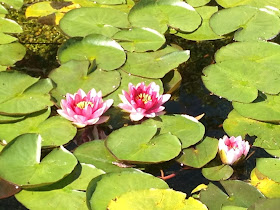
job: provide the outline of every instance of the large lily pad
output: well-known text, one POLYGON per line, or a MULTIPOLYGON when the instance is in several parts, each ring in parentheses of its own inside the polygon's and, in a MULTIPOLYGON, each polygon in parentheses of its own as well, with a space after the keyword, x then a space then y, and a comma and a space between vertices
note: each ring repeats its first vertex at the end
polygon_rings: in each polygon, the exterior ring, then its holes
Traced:
POLYGON ((16 137, 22 134, 27 133, 37 133, 41 134, 42 138, 43 138, 42 143, 43 146, 57 146, 62 145, 68 142, 75 136, 76 132, 76 128, 67 120, 61 117, 57 116, 52 117, 47 119, 50 114, 50 110, 42 110, 42 111, 34 113, 30 115, 27 115, 24 119, 17 121, 13 123, 8 123, 10 122, 0 124, 0 139, 4 139, 8 142, 12 141, 16 137))
POLYGON ((241 5, 249 5, 261 8, 267 6, 271 6, 280 9, 280 4, 278 0, 216 0, 217 3, 223 7, 227 8, 230 7, 235 7, 241 5))
POLYGON ((92 7, 86 7, 72 10, 66 14, 64 16, 60 21, 59 27, 68 35, 72 37, 76 36, 80 36, 84 37, 90 34, 101 34, 105 36, 111 37, 117 32, 121 30, 118 28, 128 28, 130 24, 129 23, 127 18, 127 14, 118 10, 110 8, 92 7))
POLYGON ((257 159, 256 168, 257 168, 259 172, 276 182, 280 183, 279 173, 278 173, 280 169, 280 160, 275 158, 259 158, 257 159))
POLYGON ((193 7, 183 1, 177 0, 170 1, 170 0, 142 0, 136 4, 131 10, 129 14, 129 20, 134 27, 146 27, 154 29, 158 31, 163 34, 167 30, 168 26, 173 27, 173 28, 187 32, 191 32, 198 28, 201 22, 201 18, 199 14, 195 11, 193 7))
POLYGON ((116 33, 113 37, 113 39, 117 40, 125 50, 126 50, 130 52, 136 51, 134 52, 143 52, 151 50, 155 51, 161 47, 165 42, 165 37, 154 29, 146 28, 134 28, 126 30, 122 30, 116 33))
POLYGON ((187 194, 169 189, 149 189, 147 190, 141 190, 129 192, 122 195, 116 199, 111 201, 108 206, 108 209, 112 210, 127 209, 141 210, 144 209, 158 209, 167 210, 172 209, 181 210, 186 209, 192 209, 207 210, 207 207, 199 201, 191 197, 185 200, 187 194))
POLYGON ((40 189, 32 190, 23 190, 16 195, 17 200, 27 207, 29 209, 38 209, 44 206, 44 209, 68 209, 72 210, 79 209, 87 209, 86 204, 86 193, 83 191, 86 190, 88 184, 91 179, 99 175, 105 173, 101 170, 96 168, 92 165, 86 164, 81 164, 81 166, 74 169, 71 174, 70 174, 58 182, 40 189))
POLYGON ((216 6, 205 6, 197 8, 196 9, 196 10, 201 16, 203 20, 201 25, 198 29, 191 33, 186 33, 178 32, 174 34, 185 39, 198 41, 205 40, 214 40, 223 38, 223 37, 216 34, 212 29, 209 24, 210 17, 216 12, 218 11, 218 7, 216 6))
POLYGON ((248 41, 252 40, 256 41, 261 40, 268 40, 274 38, 280 31, 280 20, 277 14, 274 14, 271 10, 263 9, 259 9, 255 7, 247 6, 239 6, 236 7, 225 9, 219 11, 212 16, 210 20, 210 25, 214 32, 219 35, 222 35, 230 33, 239 29, 234 35, 234 39, 237 41, 248 41))
POLYGON ((26 50, 24 46, 18 43, 8 43, 10 44, 6 44, 0 45, 0 65, 5 66, 10 66, 14 64, 16 62, 22 59, 24 56, 26 52, 26 50))
POLYGON ((262 122, 243 117, 239 115, 234 109, 228 116, 223 125, 224 130, 226 131, 229 136, 236 136, 240 135, 244 138, 246 134, 257 137, 253 145, 259 147, 261 147, 265 149, 280 149, 280 139, 279 141, 280 133, 280 125, 262 122))
POLYGON ((188 50, 184 51, 168 46, 161 50, 155 52, 137 53, 136 52, 132 53, 128 52, 127 55, 127 60, 125 64, 121 69, 131 74, 143 77, 154 78, 161 78, 167 73, 174 68, 178 67, 178 65, 188 60, 190 56, 190 51, 188 50))
POLYGON ((129 170, 131 171, 136 169, 131 168, 115 159, 105 146, 103 140, 95 140, 87 143, 85 143, 80 146, 75 150, 74 154, 78 160, 82 163, 92 164, 98 168, 99 168, 108 173, 111 172, 120 172, 125 170, 129 170))
POLYGON ((90 209, 95 210, 105 210, 109 202, 113 199, 120 196, 124 193, 133 191, 137 190, 141 190, 153 188, 164 189, 169 189, 168 185, 164 181, 149 174, 136 172, 123 172, 119 173, 111 173, 102 175, 92 180, 88 187, 87 192, 87 196, 90 209), (113 187, 114 190, 112 190, 112 185, 113 187))
POLYGON ((203 138, 205 131, 203 124, 196 120, 192 120, 180 115, 174 115, 172 116, 164 115, 158 117, 154 119, 150 119, 143 122, 144 125, 151 125, 149 126, 156 125, 159 129, 160 127, 160 134, 170 133, 178 137, 182 144, 182 148, 186 148, 197 143, 198 142, 203 138))
POLYGON ((207 137, 204 140, 194 147, 192 147, 182 150, 183 154, 182 155, 177 161, 183 164, 196 168, 200 168, 202 167, 213 159, 214 159, 217 153, 218 149, 218 140, 213 138, 207 137))
POLYGON ((23 0, 1 0, 1 2, 5 3, 16 9, 20 9, 21 8, 23 4, 23 0))
POLYGON ((58 58, 61 63, 65 63, 70 60, 88 60, 92 62, 95 60, 97 67, 106 70, 111 70, 119 68, 126 60, 126 55, 122 47, 115 41, 105 36, 96 34, 92 34, 82 38, 84 39, 78 38, 73 38, 66 41, 59 49, 58 54, 58 58))
POLYGON ((109 71, 109 72, 98 69, 90 73, 88 69, 89 61, 69 61, 58 68, 52 71, 49 76, 56 84, 56 86, 51 92, 52 96, 56 99, 57 103, 60 103, 61 99, 63 99, 67 92, 73 94, 79 90, 80 88, 87 92, 94 88, 98 91, 102 91, 103 96, 107 95, 115 90, 119 87, 121 79, 120 74, 116 71, 109 71))
POLYGON ((2 150, 0 154, 0 176, 6 180, 7 180, 23 187, 37 186, 49 184, 57 181, 61 179, 72 171, 77 163, 76 158, 68 151, 62 147, 55 149, 46 156, 40 161, 41 151, 41 137, 37 134, 25 134, 20 136, 15 139, 2 150))
POLYGON ((155 163, 167 161, 172 159, 179 155, 181 148, 181 143, 177 137, 168 133, 157 135, 155 136, 157 130, 157 126, 139 125, 135 125, 122 128, 112 132, 106 140, 106 146, 110 151, 117 159, 122 160, 133 162, 148 163, 155 163))

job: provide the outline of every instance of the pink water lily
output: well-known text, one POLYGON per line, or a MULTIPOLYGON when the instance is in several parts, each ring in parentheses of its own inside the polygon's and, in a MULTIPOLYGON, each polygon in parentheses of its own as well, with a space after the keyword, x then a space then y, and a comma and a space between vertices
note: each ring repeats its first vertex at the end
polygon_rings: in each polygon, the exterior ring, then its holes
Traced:
POLYGON ((219 154, 221 159, 224 164, 226 164, 230 165, 235 164, 241 159, 247 156, 250 146, 248 142, 243 140, 241 136, 235 137, 233 136, 229 138, 229 137, 225 135, 224 137, 219 139, 219 146, 218 144, 219 150, 219 154))
POLYGON ((56 111, 63 117, 69 120, 78 127, 81 128, 87 126, 87 125, 100 124, 107 121, 109 118, 109 116, 102 116, 110 107, 113 103, 112 99, 107 100, 103 102, 102 95, 101 91, 97 92, 93 87, 87 94, 81 89, 77 90, 79 91, 73 95, 68 93, 66 95, 66 99, 61 100, 61 108, 56 111))
POLYGON ((128 92, 122 90, 123 95, 120 94, 119 96, 123 103, 120 103, 118 106, 122 109, 130 113, 130 119, 133 121, 138 121, 144 118, 144 117, 151 118, 165 113, 162 111, 166 108, 165 107, 161 105, 163 104, 167 101, 168 101, 171 96, 170 94, 166 94, 162 95, 159 94, 160 87, 153 82, 147 86, 146 87, 144 82, 140 83, 139 83, 135 86, 132 84, 130 82, 128 86, 129 90, 128 92))

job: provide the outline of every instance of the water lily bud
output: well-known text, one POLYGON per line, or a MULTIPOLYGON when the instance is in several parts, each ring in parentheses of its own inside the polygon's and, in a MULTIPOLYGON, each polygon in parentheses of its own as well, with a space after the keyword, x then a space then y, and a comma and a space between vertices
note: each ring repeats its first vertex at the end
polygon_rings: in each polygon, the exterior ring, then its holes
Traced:
POLYGON ((161 105, 168 101, 171 96, 172 95, 168 94, 160 95, 159 92, 160 87, 153 82, 151 83, 147 86, 146 87, 143 81, 142 83, 138 83, 135 87, 133 84, 129 83, 128 88, 129 86, 129 91, 127 92, 123 90, 123 92, 122 90, 123 95, 120 94, 119 96, 123 103, 120 103, 118 106, 125 111, 130 113, 130 119, 133 121, 138 121, 144 118, 144 117, 151 118, 165 113, 162 111, 166 108, 165 107, 161 105))
POLYGON ((79 89, 78 92, 73 95, 66 93, 66 100, 61 100, 61 109, 56 111, 63 117, 71 121, 75 125, 80 128, 84 127, 87 125, 100 124, 107 121, 109 118, 109 116, 102 116, 110 107, 113 103, 112 99, 107 100, 103 102, 101 90, 97 93, 95 89, 90 90, 87 94, 81 89, 79 89))
POLYGON ((229 138, 229 137, 225 135, 224 137, 219 139, 219 146, 218 144, 219 149, 219 153, 221 160, 224 164, 232 165, 237 163, 241 159, 246 157, 250 148, 249 142, 242 140, 241 136, 235 137, 233 136, 229 138))

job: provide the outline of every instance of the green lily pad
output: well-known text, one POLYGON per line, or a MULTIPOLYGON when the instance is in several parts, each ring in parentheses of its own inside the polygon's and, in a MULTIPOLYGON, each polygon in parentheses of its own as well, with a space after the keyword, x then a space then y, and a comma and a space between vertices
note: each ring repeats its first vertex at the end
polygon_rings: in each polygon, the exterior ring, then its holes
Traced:
POLYGON ((172 159, 179 155, 181 148, 181 143, 177 137, 168 133, 162 134, 155 136, 157 130, 157 126, 139 125, 132 126, 127 126, 112 132, 106 140, 106 146, 110 151, 117 159, 131 162, 148 163, 155 163, 167 161, 172 159))
POLYGON ((255 7, 247 6, 239 6, 236 7, 225 9, 219 11, 212 16, 210 20, 210 25, 214 32, 219 35, 222 35, 230 33, 239 29, 234 35, 234 39, 237 41, 248 41, 269 40, 275 37, 279 33, 280 29, 280 20, 277 14, 275 14, 271 11, 263 8, 259 9, 255 7), (231 17, 230 19, 227 17, 231 17))
POLYGON ((155 30, 154 29, 146 28, 134 28, 126 30, 122 30, 116 33, 113 37, 124 49, 130 52, 143 52, 151 50, 154 51, 158 50, 165 42, 166 41, 164 36, 155 30))
MULTIPOLYGON (((52 83, 50 79, 42 79, 33 84, 26 89, 25 90, 20 87, 20 84, 17 84, 12 90, 8 91, 4 87, 12 85, 7 83, 15 78, 12 77, 14 76, 20 79, 16 80, 18 81, 23 81, 24 77, 26 81, 31 80, 35 81, 39 79, 26 78, 30 76, 19 75, 21 74, 16 72, 12 73, 2 72, 0 75, 3 76, 2 80, 7 80, 3 82, 2 91, 5 89, 6 93, 6 100, 1 100, 0 105, 0 113, 7 115, 22 114, 20 115, 36 112, 49 107, 47 106, 52 106, 53 104, 50 97, 49 92, 53 87, 52 83)), ((27 82, 23 84, 25 87, 29 84, 27 82)), ((11 83, 15 83, 16 81, 14 81, 11 83)))
POLYGON ((0 32, 9 33, 20 33, 22 32, 22 28, 21 27, 18 23, 13 20, 8 19, 0 17, 0 32))
POLYGON ((256 167, 259 172, 266 176, 274 181, 279 183, 280 182, 279 173, 278 173, 280 169, 280 160, 275 158, 258 158, 256 162, 256 167))
POLYGON ((201 25, 198 29, 191 33, 186 33, 178 32, 174 34, 185 39, 197 41, 208 40, 214 40, 223 38, 223 37, 216 34, 212 29, 209 24, 210 17, 216 12, 218 11, 218 7, 210 6, 205 6, 197 8, 196 9, 196 10, 201 16, 203 20, 201 25))
POLYGON ((82 191, 86 189, 88 184, 91 179, 99 175, 105 173, 101 170, 96 168, 92 165, 86 164, 82 164, 79 168, 77 167, 67 176, 58 182, 51 185, 47 186, 42 189, 30 190, 23 190, 16 195, 16 199, 29 209, 36 209, 40 208, 44 205, 44 209, 68 209, 72 210, 77 209, 86 209, 86 193, 82 191), (75 170, 78 168, 80 170, 75 170))
POLYGON ((126 55, 122 47, 115 41, 109 38, 102 35, 95 34, 91 34, 83 38, 84 39, 79 38, 75 38, 69 39, 59 48, 58 53, 58 58, 61 63, 65 63, 70 60, 82 60, 80 61, 86 60, 93 61, 95 60, 97 67, 106 70, 113 70, 118 68, 124 63, 126 59, 126 55))
POLYGON ((14 116, 0 115, 0 123, 5 123, 12 122, 16 121, 21 120, 26 116, 14 116))
POLYGON ((2 150, 0 154, 0 176, 6 180, 7 180, 23 187, 37 186, 49 184, 57 181, 61 179, 72 171, 77 163, 76 158, 68 151, 62 147, 55 149, 46 156, 40 162, 41 150, 41 137, 37 134, 25 134, 20 136, 15 139, 2 150))
POLYGON ((164 89, 168 94, 171 93, 175 92, 176 90, 180 88, 181 80, 182 82, 182 77, 180 73, 176 70, 173 70, 169 72, 162 78, 162 81, 164 85, 164 89))
POLYGON ((20 9, 21 8, 23 4, 23 0, 1 0, 1 2, 5 3, 16 9, 20 9))
POLYGON ((272 209, 278 209, 280 204, 280 198, 275 198, 273 199, 261 199, 257 201, 253 205, 248 208, 248 210, 255 210, 272 209))
POLYGON ((121 29, 118 28, 128 28, 130 24, 129 23, 127 18, 127 14, 118 10, 110 8, 92 7, 85 7, 68 11, 60 21, 59 25, 63 32, 72 37, 76 36, 80 36, 84 37, 90 34, 100 34, 106 36, 111 37, 121 29))
POLYGON ((122 90, 128 91, 128 84, 131 83, 136 86, 139 83, 143 82, 147 85, 151 83, 151 82, 155 82, 156 84, 160 86, 160 94, 162 94, 164 89, 163 90, 163 85, 160 79, 153 79, 136 76, 129 74, 121 70, 118 70, 119 74, 120 72, 121 80, 120 85, 117 90, 113 92, 104 99, 113 99, 114 101, 114 105, 116 106, 120 103, 122 102, 119 97, 119 94, 122 94, 122 90))
POLYGON ((224 122, 223 127, 226 132, 229 136, 236 136, 240 135, 244 138, 246 134, 257 137, 253 145, 259 147, 266 149, 280 149, 280 142, 279 138, 280 134, 280 125, 262 122, 243 117, 239 115, 237 111, 233 110, 228 116, 228 117, 224 122))
POLYGON ((211 1, 209 0, 186 0, 187 3, 194 7, 200 7, 205 5, 211 1))
POLYGON ((23 119, 12 123, 6 122, 8 123, 0 123, 0 139, 4 139, 8 142, 12 141, 16 137, 22 134, 27 133, 37 133, 41 134, 42 138, 43 138, 42 143, 43 146, 59 146, 68 143, 75 135, 77 130, 75 126, 74 126, 67 120, 61 117, 57 116, 52 117, 47 119, 50 113, 50 110, 44 110, 28 115, 23 119))
POLYGON ((184 51, 168 46, 161 50, 155 52, 135 53, 137 52, 132 53, 128 52, 127 55, 127 60, 125 64, 121 69, 131 74, 143 77, 154 78, 161 78, 167 73, 171 70, 175 68, 180 64, 188 60, 190 56, 190 51, 188 50, 184 51))
POLYGON ((231 7, 235 7, 241 5, 249 5, 257 7, 262 8, 269 5, 270 6, 280 9, 280 5, 279 1, 275 0, 216 0, 216 2, 220 5, 225 8, 231 7))
POLYGON ((154 188, 163 189, 169 189, 168 185, 164 181, 149 174, 137 172, 123 172, 119 173, 111 173, 102 175, 92 180, 89 185, 87 191, 87 199, 90 209, 99 210, 105 210, 109 202, 113 199, 127 192, 154 188), (113 187, 114 190, 112 190, 112 185, 113 187))
POLYGON ((249 118, 262 121, 267 121, 271 122, 276 121, 280 121, 280 96, 278 95, 259 94, 259 97, 254 101, 252 103, 246 104, 245 103, 233 102, 233 106, 236 111, 243 116, 249 118))
POLYGON ((259 64, 259 63, 247 60, 227 60, 207 67, 202 71, 204 75, 202 78, 205 85, 209 90, 219 96, 225 97, 229 100, 232 100, 240 102, 247 103, 254 101, 258 95, 258 91, 262 91, 266 93, 273 94, 279 93, 280 89, 280 82, 279 73, 275 72, 275 70, 263 69, 264 66, 259 64))
POLYGON ((208 168, 203 168, 202 171, 203 176, 210 180, 215 181, 225 180, 229 178, 230 178, 233 173, 233 169, 228 165, 221 165, 217 166, 208 168))
POLYGON ((0 5, 0 14, 8 14, 8 12, 6 8, 4 6, 0 5))
POLYGON ((98 91, 101 90, 103 95, 104 96, 114 91, 119 87, 121 79, 120 74, 116 71, 104 71, 100 69, 96 69, 95 71, 89 73, 88 67, 89 63, 88 61, 69 61, 58 68, 52 71, 48 76, 56 83, 56 87, 51 91, 52 96, 55 98, 58 103, 63 99, 67 92, 73 94, 79 90, 80 88, 87 92, 94 88, 98 91))
POLYGON ((280 149, 272 150, 274 149, 265 149, 265 151, 271 155, 276 157, 280 157, 280 149))
POLYGON ((115 200, 111 200, 107 208, 111 210, 128 209, 140 210, 143 209, 160 209, 164 210, 175 209, 179 210, 188 209, 192 209, 207 210, 207 207, 199 201, 191 197, 185 200, 186 194, 181 192, 169 189, 149 189, 143 190, 134 191, 123 194, 115 200), (142 201, 145 200, 145 202, 142 201))
POLYGON ((220 210, 246 210, 248 209, 244 207, 234 206, 226 205, 228 206, 222 206, 222 209, 220 210))
POLYGON ((218 149, 218 140, 213 138, 207 137, 204 140, 194 147, 187 148, 182 150, 183 154, 182 155, 177 161, 183 164, 196 168, 200 168, 202 167, 213 159, 214 159, 217 153, 218 149))
POLYGON ((160 134, 164 134, 169 133, 176 136, 181 142, 182 146, 182 148, 186 148, 197 143, 198 142, 203 138, 205 131, 203 124, 198 121, 194 118, 193 119, 189 118, 179 115, 175 115, 171 116, 167 115, 161 115, 163 116, 159 116, 156 118, 147 120, 142 123, 143 125, 147 125, 151 126, 156 125, 157 128, 160 128, 160 134))
POLYGON ((17 40, 17 38, 13 37, 13 36, 5 34, 0 32, 0 44, 7 44, 13 42, 17 40))
POLYGON ((201 23, 201 18, 199 14, 195 11, 193 7, 186 3, 182 1, 178 0, 157 0, 159 1, 142 0, 136 4, 131 10, 128 17, 130 22, 132 26, 137 27, 146 27, 154 29, 163 34, 164 34, 168 27, 169 26, 182 31, 189 32, 193 31, 198 28, 201 23))
POLYGON ((84 163, 91 164, 97 167, 108 173, 111 172, 120 172, 126 170, 133 171, 136 169, 131 168, 130 169, 128 165, 126 169, 126 165, 121 163, 117 161, 107 149, 104 144, 104 140, 93 140, 95 141, 88 142, 83 144, 77 148, 74 152, 74 154, 79 161, 79 162, 84 163), (125 168, 123 168, 119 166, 123 166, 125 168))
POLYGON ((0 45, 0 65, 5 66, 10 66, 14 64, 16 62, 22 59, 24 56, 26 52, 26 50, 24 46, 18 43, 8 43, 10 44, 6 44, 0 45))

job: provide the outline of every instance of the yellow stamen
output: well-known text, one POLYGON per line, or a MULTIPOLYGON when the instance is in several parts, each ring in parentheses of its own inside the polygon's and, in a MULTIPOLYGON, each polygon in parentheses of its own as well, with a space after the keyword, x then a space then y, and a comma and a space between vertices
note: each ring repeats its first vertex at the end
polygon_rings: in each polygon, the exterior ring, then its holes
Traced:
POLYGON ((152 100, 151 97, 151 95, 144 93, 140 93, 136 98, 136 100, 140 100, 138 99, 143 100, 141 101, 145 104, 152 100))
POLYGON ((76 105, 78 108, 83 109, 90 105, 92 108, 94 105, 92 102, 88 101, 82 101, 77 104, 76 105))

